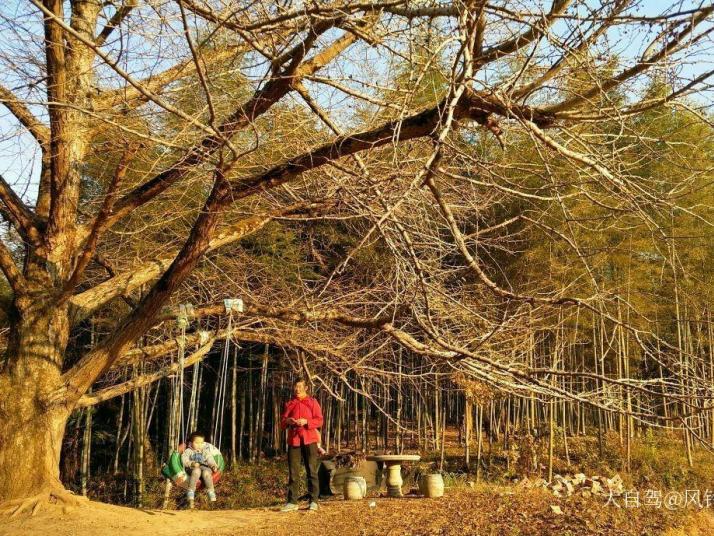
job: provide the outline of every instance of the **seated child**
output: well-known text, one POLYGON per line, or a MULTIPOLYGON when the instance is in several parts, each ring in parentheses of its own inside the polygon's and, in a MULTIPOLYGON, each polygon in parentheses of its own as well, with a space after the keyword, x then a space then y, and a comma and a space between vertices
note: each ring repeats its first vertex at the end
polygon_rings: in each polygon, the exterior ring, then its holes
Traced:
POLYGON ((198 432, 192 432, 189 437, 189 441, 181 456, 181 460, 188 476, 188 484, 187 497, 189 508, 194 509, 195 491, 198 480, 202 479, 210 501, 215 503, 216 499, 216 495, 213 482, 212 473, 218 471, 218 466, 211 453, 214 447, 205 441, 204 435, 198 432))

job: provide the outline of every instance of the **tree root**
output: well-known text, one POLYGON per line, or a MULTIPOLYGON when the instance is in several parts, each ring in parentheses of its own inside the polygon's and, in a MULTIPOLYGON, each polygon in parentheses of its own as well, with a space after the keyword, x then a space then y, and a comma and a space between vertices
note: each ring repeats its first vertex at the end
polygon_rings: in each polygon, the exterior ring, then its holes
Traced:
POLYGON ((13 518, 24 512, 28 512, 31 516, 35 516, 44 505, 62 505, 64 514, 68 512, 73 508, 80 507, 88 501, 87 497, 79 496, 68 490, 60 486, 54 486, 45 489, 36 495, 26 498, 13 500, 0 504, 0 508, 4 514, 8 514, 13 518))

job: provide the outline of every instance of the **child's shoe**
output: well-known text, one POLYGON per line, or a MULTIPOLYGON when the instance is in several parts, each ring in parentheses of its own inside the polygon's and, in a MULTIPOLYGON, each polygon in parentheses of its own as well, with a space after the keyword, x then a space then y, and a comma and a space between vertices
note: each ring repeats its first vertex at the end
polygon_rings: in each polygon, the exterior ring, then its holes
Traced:
POLYGON ((211 502, 216 502, 217 499, 215 491, 211 490, 210 490, 207 492, 210 503, 211 502))
POLYGON ((188 508, 190 509, 194 509, 195 505, 195 492, 189 491, 187 492, 187 496, 188 508))

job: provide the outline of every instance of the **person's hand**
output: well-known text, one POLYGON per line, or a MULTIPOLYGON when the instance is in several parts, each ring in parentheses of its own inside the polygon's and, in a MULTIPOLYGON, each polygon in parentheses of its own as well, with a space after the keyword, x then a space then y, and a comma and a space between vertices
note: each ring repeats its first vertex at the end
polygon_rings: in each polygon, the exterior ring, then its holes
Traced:
POLYGON ((201 465, 197 462, 192 462, 191 466, 192 468, 196 468, 200 466, 201 465))
POLYGON ((290 417, 286 419, 286 423, 289 425, 293 425, 296 424, 295 419, 291 417, 290 417))
POLYGON ((214 473, 218 472, 219 469, 217 465, 216 467, 215 465, 211 467, 212 472, 214 473))
POLYGON ((308 421, 304 418, 300 418, 295 421, 297 425, 302 426, 306 425, 308 421))

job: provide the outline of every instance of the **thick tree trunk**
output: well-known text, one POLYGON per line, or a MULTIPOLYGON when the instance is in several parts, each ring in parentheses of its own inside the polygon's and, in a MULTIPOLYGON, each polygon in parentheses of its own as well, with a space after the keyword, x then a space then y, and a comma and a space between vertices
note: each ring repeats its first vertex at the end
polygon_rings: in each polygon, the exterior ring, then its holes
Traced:
POLYGON ((7 352, 0 376, 0 470, 0 501, 30 497, 50 490, 61 492, 63 488, 59 476, 60 450, 67 420, 72 408, 64 406, 47 407, 45 396, 60 385, 62 360, 67 343, 69 329, 65 309, 42 305, 39 300, 22 299, 14 305, 22 314, 17 313, 11 328, 7 352))
MULTIPOLYGON (((21 397, 3 396, 0 412, 0 476, 0 501, 30 497, 45 492, 61 491, 63 487, 59 477, 60 452, 68 413, 56 410, 50 412, 44 411, 32 401, 21 397)), ((14 385, 3 382, 2 392, 11 393, 27 387, 22 385, 14 385)))

